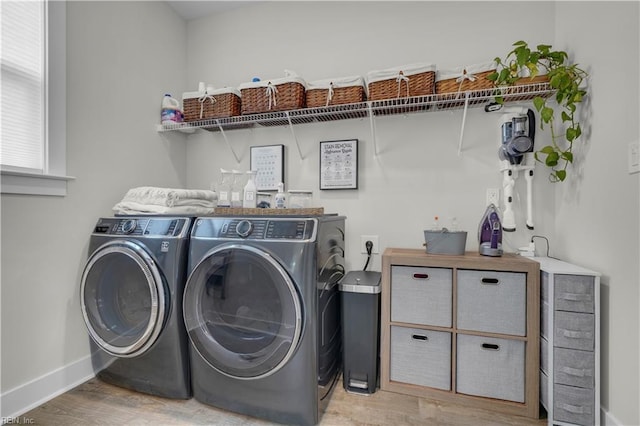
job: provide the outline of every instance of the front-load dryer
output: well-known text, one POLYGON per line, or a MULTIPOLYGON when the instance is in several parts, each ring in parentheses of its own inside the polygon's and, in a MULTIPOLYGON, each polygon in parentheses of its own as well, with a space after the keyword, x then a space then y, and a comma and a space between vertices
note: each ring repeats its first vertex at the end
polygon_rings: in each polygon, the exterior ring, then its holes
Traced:
POLYGON ((185 217, 155 217, 120 217, 99 219, 90 238, 88 259, 81 277, 81 309, 90 338, 93 366, 97 376, 106 382, 144 393, 176 399, 187 399, 191 397, 188 343, 182 315, 182 300, 187 268, 189 234, 193 219, 185 217))
POLYGON ((189 274, 185 290, 183 311, 190 343, 193 395, 200 402, 224 409, 285 424, 308 425, 316 424, 327 405, 341 367, 340 301, 338 283, 344 274, 344 217, 335 215, 313 217, 220 217, 198 218, 193 226, 190 243, 189 274))

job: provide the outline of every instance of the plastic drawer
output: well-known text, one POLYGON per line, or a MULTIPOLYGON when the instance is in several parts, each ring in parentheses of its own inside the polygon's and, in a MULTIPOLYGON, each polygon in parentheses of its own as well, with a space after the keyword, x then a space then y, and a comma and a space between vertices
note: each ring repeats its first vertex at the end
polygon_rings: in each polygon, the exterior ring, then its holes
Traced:
POLYGON ((594 283, 595 279, 593 276, 577 275, 565 275, 560 274, 555 275, 554 296, 554 308, 558 311, 567 311, 589 313, 594 313, 594 283))
POLYGON ((519 402, 524 402, 525 394, 525 345, 524 341, 457 334, 457 392, 466 394, 519 402))
POLYGON ((524 336, 526 335, 526 273, 464 270, 458 270, 457 309, 457 327, 461 329, 524 336))
POLYGON ((391 321, 447 327, 452 327, 452 269, 440 268, 393 266, 391 274, 391 321))
POLYGON ((390 363, 390 380, 446 390, 451 390, 451 333, 393 326, 391 330, 390 363))

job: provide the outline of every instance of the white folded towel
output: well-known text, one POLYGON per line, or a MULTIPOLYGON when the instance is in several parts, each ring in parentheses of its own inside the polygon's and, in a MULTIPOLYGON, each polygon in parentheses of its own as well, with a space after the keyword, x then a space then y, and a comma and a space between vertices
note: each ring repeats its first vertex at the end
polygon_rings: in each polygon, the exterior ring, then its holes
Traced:
POLYGON ((134 215, 138 214, 163 215, 190 215, 194 216, 209 215, 214 212, 214 207, 207 207, 190 205, 180 206, 172 206, 172 207, 138 203, 131 201, 121 201, 114 206, 113 209, 116 215, 134 215))
POLYGON ((216 207, 217 195, 214 191, 207 190, 187 189, 159 188, 157 187, 137 187, 129 190, 125 195, 122 202, 133 202, 143 204, 172 207, 177 206, 191 206, 216 207))

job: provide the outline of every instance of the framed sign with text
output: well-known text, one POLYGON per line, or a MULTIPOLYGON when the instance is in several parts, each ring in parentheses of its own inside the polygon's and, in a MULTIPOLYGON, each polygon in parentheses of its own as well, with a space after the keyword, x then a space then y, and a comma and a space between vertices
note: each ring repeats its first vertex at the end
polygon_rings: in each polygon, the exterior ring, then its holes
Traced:
POLYGON ((326 141, 320 141, 320 190, 347 189, 358 189, 358 139, 350 139, 348 140, 326 141))

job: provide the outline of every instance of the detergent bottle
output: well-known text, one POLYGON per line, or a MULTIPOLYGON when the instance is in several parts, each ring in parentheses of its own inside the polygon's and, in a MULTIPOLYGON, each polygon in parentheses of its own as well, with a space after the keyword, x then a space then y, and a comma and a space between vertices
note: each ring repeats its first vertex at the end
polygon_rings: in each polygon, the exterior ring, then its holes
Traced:
POLYGON ((285 194, 283 190, 284 186, 282 182, 281 181, 278 185, 278 191, 275 195, 274 200, 275 198, 275 208, 280 209, 281 209, 285 208, 286 198, 285 194))
POLYGON ((169 94, 165 94, 162 101, 161 118, 161 124, 174 124, 183 122, 183 114, 180 108, 180 103, 174 98, 169 94))
POLYGON ((256 208, 257 202, 255 179, 257 172, 255 171, 248 171, 247 174, 249 177, 247 182, 244 187, 243 198, 243 203, 242 208, 256 208))

